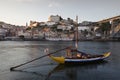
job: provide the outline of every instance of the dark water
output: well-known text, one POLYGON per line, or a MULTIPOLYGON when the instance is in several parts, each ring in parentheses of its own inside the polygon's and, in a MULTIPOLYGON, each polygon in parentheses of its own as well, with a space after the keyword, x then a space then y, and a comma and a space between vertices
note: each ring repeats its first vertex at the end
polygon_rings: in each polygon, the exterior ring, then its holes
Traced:
MULTIPOLYGON (((79 42, 79 49, 87 53, 98 54, 102 54, 102 53, 111 51, 112 53, 110 57, 106 59, 106 61, 100 63, 85 65, 73 65, 71 66, 59 65, 53 61, 48 58, 50 57, 41 58, 43 59, 38 60, 26 65, 16 68, 16 71, 10 71, 9 68, 25 62, 33 59, 45 54, 44 51, 45 48, 49 48, 50 50, 50 52, 63 48, 70 45, 73 45, 73 42, 55 42, 37 41, 38 42, 32 41, 20 41, 22 42, 16 41, 1 41, 0 44, 0 80, 120 80, 120 42, 79 42)), ((56 55, 63 55, 64 52, 58 52, 60 53, 56 55)))

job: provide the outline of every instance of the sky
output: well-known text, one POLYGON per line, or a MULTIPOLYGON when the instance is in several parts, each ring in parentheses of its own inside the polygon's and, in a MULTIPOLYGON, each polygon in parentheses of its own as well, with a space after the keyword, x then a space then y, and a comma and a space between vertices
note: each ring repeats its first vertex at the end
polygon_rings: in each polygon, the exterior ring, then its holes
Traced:
POLYGON ((116 16, 120 15, 120 9, 119 4, 120 6, 120 0, 0 0, 0 21, 4 21, 4 22, 16 25, 25 25, 27 21, 28 24, 30 21, 31 20, 40 22, 45 21, 45 22, 48 21, 48 17, 51 15, 60 15, 62 18, 67 19, 69 17, 74 20, 77 14, 79 18, 79 22, 86 21, 100 21, 100 20, 116 16))

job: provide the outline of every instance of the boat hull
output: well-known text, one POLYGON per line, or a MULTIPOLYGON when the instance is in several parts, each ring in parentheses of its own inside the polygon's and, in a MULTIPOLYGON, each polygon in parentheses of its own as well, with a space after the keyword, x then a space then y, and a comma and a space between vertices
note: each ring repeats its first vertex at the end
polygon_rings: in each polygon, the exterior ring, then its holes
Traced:
POLYGON ((65 63, 89 63, 94 62, 103 61, 105 59, 100 58, 97 58, 93 59, 65 59, 65 63))
POLYGON ((70 58, 58 57, 50 56, 51 59, 61 64, 70 63, 86 63, 93 62, 102 61, 106 58, 110 56, 111 53, 109 51, 108 53, 104 53, 103 56, 92 58, 83 59, 75 58, 70 58))

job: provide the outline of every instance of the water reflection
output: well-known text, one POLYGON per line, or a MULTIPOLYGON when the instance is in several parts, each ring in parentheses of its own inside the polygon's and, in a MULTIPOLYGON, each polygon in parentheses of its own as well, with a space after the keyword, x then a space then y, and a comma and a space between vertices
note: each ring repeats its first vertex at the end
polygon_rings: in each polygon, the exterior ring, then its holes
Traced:
POLYGON ((50 64, 43 64, 36 66, 29 67, 20 69, 17 69, 14 71, 24 73, 28 73, 33 75, 33 74, 41 77, 45 79, 43 80, 56 80, 58 77, 59 79, 58 80, 79 80, 79 77, 78 76, 83 73, 90 70, 97 70, 98 68, 98 66, 103 66, 109 62, 106 61, 102 61, 100 62, 96 62, 88 64, 71 65, 71 64, 64 65, 58 64, 60 65, 50 64), (43 66, 44 68, 45 66, 48 67, 49 65, 50 69, 51 70, 48 70, 47 74, 42 73, 40 70, 42 69, 39 69, 43 66), (38 71, 36 71, 35 72, 35 68, 38 68, 36 69, 40 71, 38 71))
POLYGON ((98 67, 98 66, 102 66, 106 64, 108 62, 106 61, 101 61, 103 62, 95 63, 90 64, 92 63, 88 64, 84 64, 74 65, 69 64, 71 65, 67 64, 69 65, 59 65, 56 67, 50 72, 49 73, 46 79, 47 80, 55 80, 54 76, 55 77, 59 77, 60 80, 62 80, 64 77, 64 80, 79 80, 78 76, 81 75, 78 73, 82 73, 80 72, 84 73, 84 71, 95 69, 99 68, 98 67), (61 78, 60 76, 61 74, 61 78))

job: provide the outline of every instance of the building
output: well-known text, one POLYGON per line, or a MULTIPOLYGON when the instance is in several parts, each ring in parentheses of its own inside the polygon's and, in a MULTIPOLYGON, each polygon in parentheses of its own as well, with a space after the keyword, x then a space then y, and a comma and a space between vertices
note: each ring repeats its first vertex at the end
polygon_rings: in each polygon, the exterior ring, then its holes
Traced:
POLYGON ((51 15, 48 19, 48 21, 57 22, 59 22, 61 20, 61 16, 57 15, 51 15))
POLYGON ((35 27, 39 25, 39 22, 34 21, 30 21, 30 26, 28 27, 32 27, 30 28, 35 27))
POLYGON ((51 26, 56 24, 56 22, 51 21, 47 21, 46 24, 47 26, 51 26))
POLYGON ((60 29, 64 31, 65 30, 71 30, 73 26, 74 25, 66 25, 68 26, 64 25, 59 25, 58 24, 57 29, 60 29))
POLYGON ((6 35, 7 29, 6 29, 1 26, 0 27, 0 40, 3 40, 6 35))

